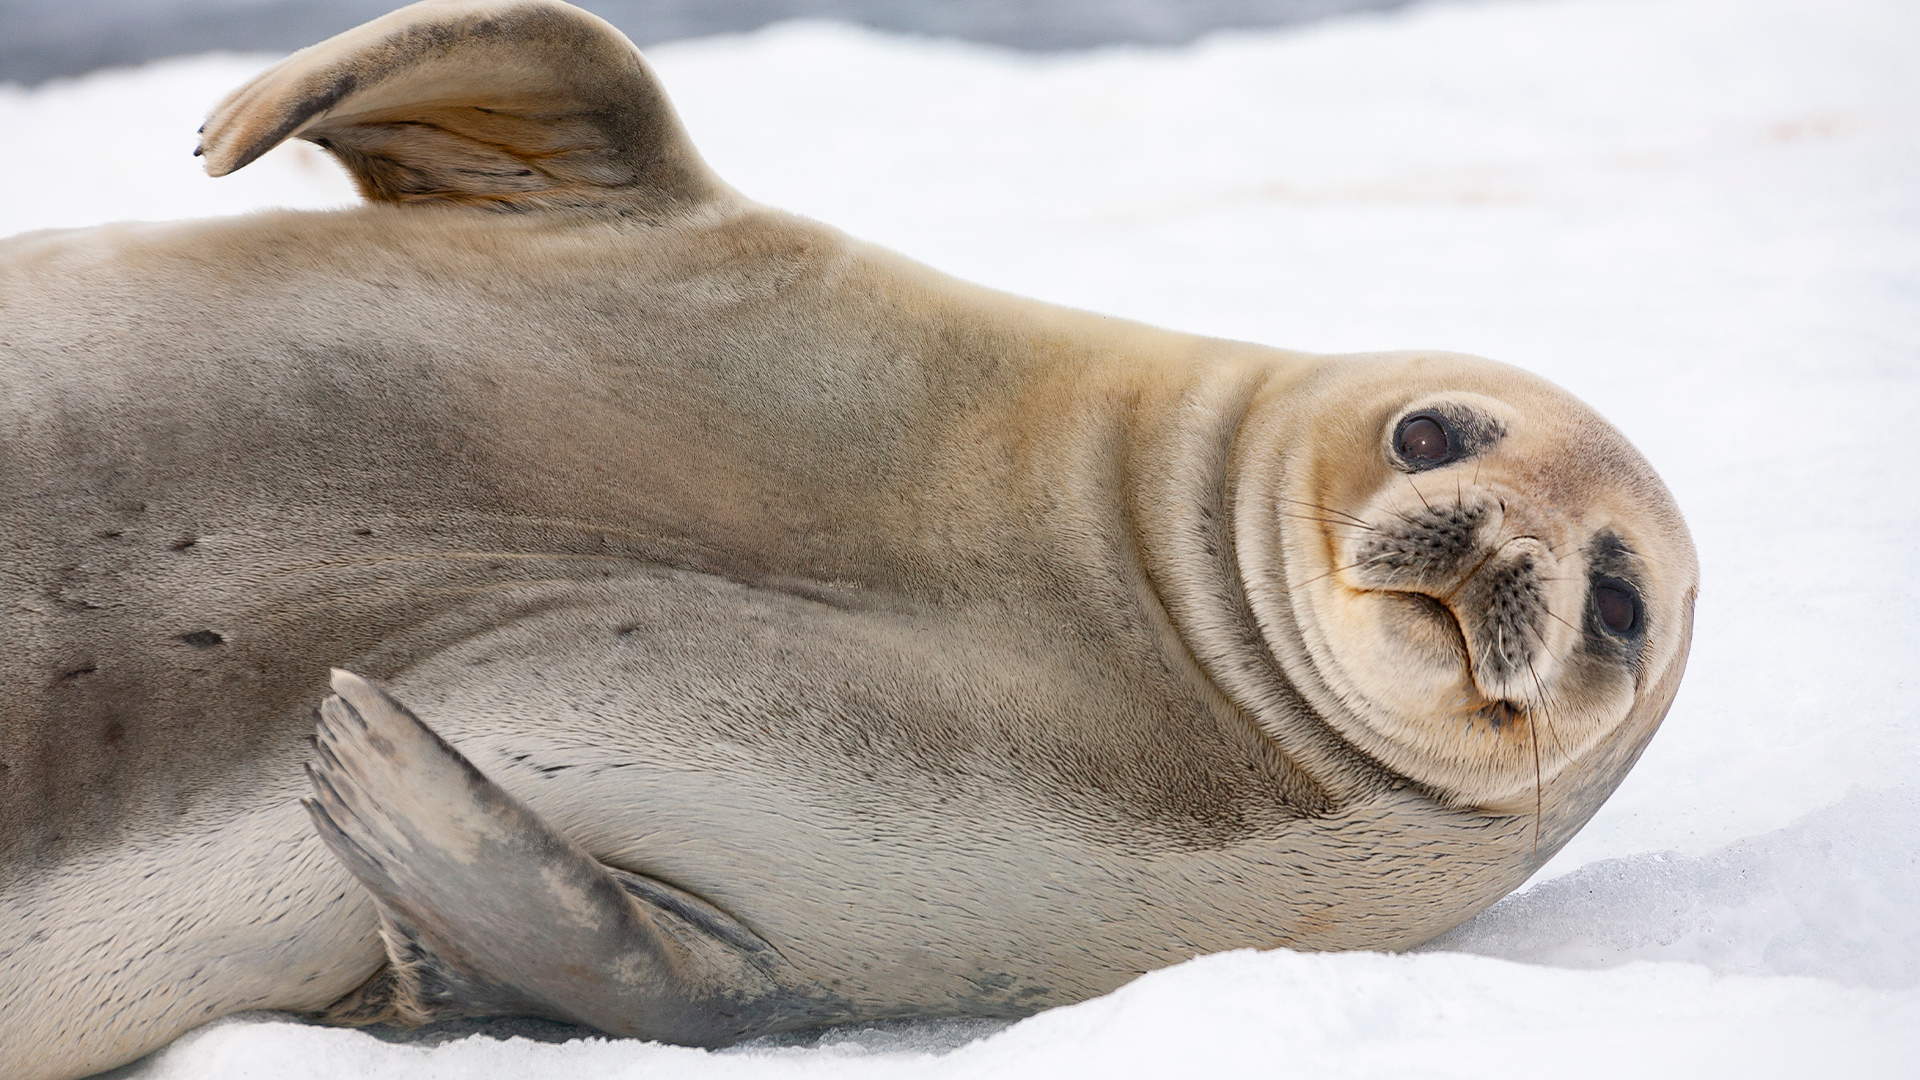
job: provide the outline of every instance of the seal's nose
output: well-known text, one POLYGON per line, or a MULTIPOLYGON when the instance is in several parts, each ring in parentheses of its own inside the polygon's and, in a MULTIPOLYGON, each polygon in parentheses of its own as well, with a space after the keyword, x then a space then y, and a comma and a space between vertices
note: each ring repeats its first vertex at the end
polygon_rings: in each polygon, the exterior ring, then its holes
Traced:
POLYGON ((1552 556, 1546 545, 1532 536, 1505 539, 1444 601, 1461 626, 1475 685, 1488 699, 1522 702, 1545 698, 1555 667, 1550 637, 1552 556))
POLYGON ((1451 498, 1381 504, 1362 530, 1348 538, 1348 582, 1366 591, 1412 594, 1430 602, 1433 616, 1456 623, 1468 680, 1485 700, 1525 704, 1543 702, 1549 694, 1571 616, 1555 612, 1579 601, 1562 596, 1564 579, 1577 581, 1579 575, 1566 572, 1541 534, 1552 526, 1540 514, 1497 491, 1450 492, 1451 498))

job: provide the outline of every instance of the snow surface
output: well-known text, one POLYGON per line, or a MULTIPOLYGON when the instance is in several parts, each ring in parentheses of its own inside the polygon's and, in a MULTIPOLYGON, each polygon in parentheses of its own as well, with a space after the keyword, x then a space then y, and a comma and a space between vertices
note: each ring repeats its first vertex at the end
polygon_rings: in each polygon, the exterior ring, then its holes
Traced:
MULTIPOLYGON (((129 1070, 147 1080, 257 1076, 694 1077, 1169 1075, 1418 1076, 1915 1074, 1920 1042, 1920 483, 1913 476, 1920 397, 1920 6, 1900 0, 1544 0, 1436 6, 1282 32, 1219 34, 1192 47, 1031 56, 805 22, 651 51, 696 140, 718 170, 746 192, 1006 290, 1200 332, 1328 351, 1438 345, 1529 366, 1592 402, 1646 451, 1690 516, 1704 574, 1691 668, 1667 724, 1613 800, 1530 887, 1427 949, 1407 956, 1232 953, 1149 975, 1111 996, 1011 1025, 921 1024, 838 1032, 813 1045, 761 1044, 720 1054, 610 1040, 551 1041, 565 1032, 528 1024, 398 1043, 254 1015, 213 1025, 129 1070)), ((0 171, 0 231, 351 202, 340 172, 305 144, 280 149, 231 179, 208 181, 187 154, 206 108, 271 58, 210 56, 0 93, 0 129, 14 153, 0 171)))

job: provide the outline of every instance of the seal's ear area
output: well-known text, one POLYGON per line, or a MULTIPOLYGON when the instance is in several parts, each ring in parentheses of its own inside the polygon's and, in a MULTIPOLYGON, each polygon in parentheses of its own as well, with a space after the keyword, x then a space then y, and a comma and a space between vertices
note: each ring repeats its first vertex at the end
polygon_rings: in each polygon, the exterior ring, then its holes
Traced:
POLYGON ((293 55, 233 93, 216 108, 203 128, 199 152, 213 177, 236 171, 288 138, 303 138, 329 150, 347 167, 368 200, 394 202, 454 202, 511 208, 586 207, 659 212, 690 208, 727 192, 698 157, 660 86, 635 46, 604 20, 558 0, 428 0, 397 11, 293 55))

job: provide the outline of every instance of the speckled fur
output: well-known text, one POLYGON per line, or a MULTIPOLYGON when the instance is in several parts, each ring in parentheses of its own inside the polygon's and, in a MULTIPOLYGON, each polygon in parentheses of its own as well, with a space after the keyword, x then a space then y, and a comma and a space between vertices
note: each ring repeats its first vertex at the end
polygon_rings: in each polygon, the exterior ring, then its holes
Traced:
POLYGON ((706 173, 631 46, 563 4, 452 2, 417 7, 295 57, 224 104, 204 147, 217 174, 287 136, 332 139, 378 204, 347 211, 32 234, 0 243, 0 617, 0 1060, 21 1080, 77 1076, 127 1060, 234 1009, 348 1009, 387 961, 370 896, 323 846, 296 800, 330 665, 382 680, 498 785, 603 865, 682 889, 728 913, 856 1017, 1014 1015, 1091 996, 1196 953, 1238 947, 1405 948, 1457 924, 1520 882, 1595 811, 1653 734, 1683 670, 1696 569, 1684 526, 1657 478, 1618 434, 1556 388, 1508 367, 1440 353, 1327 358, 1184 336, 997 295, 742 198, 706 173), (1424 604, 1461 604, 1478 576, 1425 601, 1354 575, 1352 544, 1423 506, 1484 505, 1504 505, 1476 527, 1491 551, 1525 554, 1504 580, 1546 612, 1527 679, 1484 670, 1424 604), (1409 477, 1385 457, 1382 434, 1406 408, 1458 406, 1491 418, 1476 461, 1409 477), (603 158, 512 180, 463 178, 455 135, 535 158, 543 129, 603 158), (1581 609, 1584 574, 1604 562, 1645 590, 1645 639, 1603 642, 1581 609), (405 140, 408 109, 457 110, 467 97, 495 112, 423 124, 447 136, 405 140), (1476 721, 1497 704, 1528 723, 1476 721))

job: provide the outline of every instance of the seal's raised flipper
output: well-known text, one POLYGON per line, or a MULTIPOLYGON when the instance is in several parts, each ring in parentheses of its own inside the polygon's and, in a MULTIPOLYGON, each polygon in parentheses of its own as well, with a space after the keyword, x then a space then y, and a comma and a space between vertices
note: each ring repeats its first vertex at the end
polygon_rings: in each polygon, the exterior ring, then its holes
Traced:
POLYGON ((728 191, 703 164, 648 65, 631 42, 600 18, 556 0, 426 0, 296 53, 231 94, 208 117, 199 150, 214 177, 239 169, 289 137, 320 144, 344 164, 369 200, 458 202, 514 208, 583 207, 662 214, 697 206, 728 191))
MULTIPOLYGON (((705 1046, 807 1022, 807 1008, 777 988, 781 958, 767 943, 713 906, 668 885, 605 867, 500 788, 384 690, 350 673, 337 670, 317 723, 315 763, 308 767, 316 796, 306 804, 323 839, 378 902, 391 967, 374 996, 390 995, 390 1017, 409 1024, 456 1016, 535 1015, 591 1026, 610 1033, 705 1046)), ((381 1003, 358 1001, 339 1010, 368 1020, 381 1003)))

